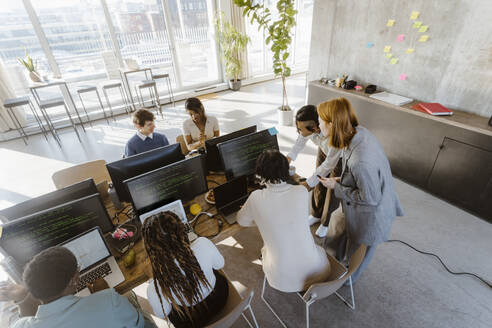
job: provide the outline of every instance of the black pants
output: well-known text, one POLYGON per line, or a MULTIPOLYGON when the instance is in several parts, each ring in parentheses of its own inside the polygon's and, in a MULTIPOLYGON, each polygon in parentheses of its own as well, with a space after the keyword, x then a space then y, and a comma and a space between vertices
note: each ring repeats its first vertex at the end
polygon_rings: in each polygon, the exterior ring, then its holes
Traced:
POLYGON ((201 302, 195 306, 193 312, 189 306, 188 308, 191 312, 193 320, 191 321, 185 314, 185 307, 181 307, 184 317, 180 316, 178 312, 173 309, 168 316, 169 319, 176 328, 188 328, 192 327, 195 328, 202 327, 208 324, 212 317, 224 307, 227 301, 229 290, 227 279, 218 272, 214 270, 214 272, 216 279, 216 283, 213 291, 201 302))
MULTIPOLYGON (((323 214, 325 207, 325 202, 327 195, 327 188, 320 183, 318 183, 313 190, 312 197, 311 201, 313 210, 312 215, 316 217, 321 218, 321 224, 328 227, 331 215, 340 205, 340 201, 335 197, 333 188, 330 191, 329 202, 325 218, 323 214)), ((318 147, 318 152, 316 164, 316 167, 320 166, 326 158, 325 154, 318 147)), ((335 177, 341 176, 342 167, 342 163, 341 158, 337 164, 333 171, 335 177)))

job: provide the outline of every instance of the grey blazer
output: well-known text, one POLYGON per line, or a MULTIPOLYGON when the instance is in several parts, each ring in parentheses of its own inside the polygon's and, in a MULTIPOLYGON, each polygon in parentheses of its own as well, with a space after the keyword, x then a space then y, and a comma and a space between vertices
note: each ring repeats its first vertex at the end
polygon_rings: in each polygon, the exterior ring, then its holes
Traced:
POLYGON ((363 243, 367 245, 376 245, 388 239, 392 223, 396 216, 403 216, 403 212, 397 195, 395 191, 393 179, 389 163, 381 145, 375 136, 362 126, 358 126, 355 134, 350 144, 344 151, 342 162, 343 166, 340 183, 335 184, 335 197, 341 199, 346 221, 346 227, 349 239, 356 243, 363 243))

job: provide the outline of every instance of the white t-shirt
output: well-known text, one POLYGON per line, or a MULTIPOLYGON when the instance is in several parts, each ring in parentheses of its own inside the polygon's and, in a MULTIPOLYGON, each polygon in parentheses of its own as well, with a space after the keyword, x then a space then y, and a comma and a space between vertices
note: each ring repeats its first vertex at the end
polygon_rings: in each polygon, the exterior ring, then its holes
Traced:
POLYGON ((307 184, 311 187, 315 187, 319 182, 317 175, 325 177, 335 168, 339 160, 343 153, 342 149, 337 149, 329 145, 329 137, 324 137, 322 133, 314 133, 307 137, 303 137, 300 133, 295 144, 287 156, 294 162, 299 153, 305 146, 308 140, 311 140, 314 144, 318 146, 326 156, 325 160, 307 180, 307 184))
MULTIPOLYGON (((211 286, 210 288, 206 286, 202 285, 202 296, 201 301, 207 297, 212 291, 215 286, 216 280, 213 270, 218 270, 224 267, 224 259, 215 245, 208 239, 203 237, 199 237, 195 241, 191 243, 191 249, 207 279, 211 286)), ((147 297, 152 308, 156 316, 164 318, 162 307, 155 289, 154 282, 155 281, 151 280, 147 289, 147 297)), ((172 311, 172 305, 163 298, 162 299, 163 306, 167 316, 172 311)), ((179 301, 175 298, 177 304, 182 305, 179 301)), ((185 306, 190 306, 190 304, 186 304, 185 306)), ((159 290, 161 289, 159 285, 159 290)))
POLYGON ((264 243, 262 250, 263 264, 263 269, 270 285, 275 289, 286 292, 295 292, 305 290, 313 283, 325 280, 330 275, 330 264, 324 249, 315 244, 308 222, 309 206, 309 199, 308 192, 304 186, 293 186, 283 182, 279 184, 268 184, 266 189, 253 191, 238 214, 238 223, 243 226, 252 226, 257 225, 264 243))
MULTIPOLYGON (((191 135, 192 141, 193 142, 201 141, 200 140, 201 131, 192 120, 191 117, 183 122, 183 136, 191 135)), ((207 115, 207 120, 206 120, 204 132, 206 139, 214 138, 214 132, 219 130, 219 124, 217 118, 213 116, 207 115)))

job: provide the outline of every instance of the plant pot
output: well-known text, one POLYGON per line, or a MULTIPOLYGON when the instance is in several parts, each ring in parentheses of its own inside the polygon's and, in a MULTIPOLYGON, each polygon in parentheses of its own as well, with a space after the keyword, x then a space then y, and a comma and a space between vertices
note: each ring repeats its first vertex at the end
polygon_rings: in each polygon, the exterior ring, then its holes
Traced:
POLYGON ((279 108, 278 113, 278 121, 280 125, 285 126, 292 126, 293 124, 293 111, 289 109, 290 110, 280 110, 279 108))
POLYGON ((34 71, 30 71, 32 72, 29 72, 29 76, 32 81, 35 82, 41 82, 41 79, 38 73, 34 71))
POLYGON ((230 89, 234 90, 232 91, 236 91, 240 90, 241 85, 241 81, 239 78, 235 83, 234 80, 229 80, 229 85, 230 89))

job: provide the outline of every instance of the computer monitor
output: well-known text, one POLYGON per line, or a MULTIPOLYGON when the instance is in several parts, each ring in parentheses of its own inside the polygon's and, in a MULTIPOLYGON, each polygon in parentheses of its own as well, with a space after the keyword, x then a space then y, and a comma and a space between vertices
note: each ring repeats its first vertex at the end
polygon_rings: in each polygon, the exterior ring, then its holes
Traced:
POLYGON ((20 203, 6 209, 0 210, 0 220, 3 222, 11 221, 38 212, 81 198, 98 193, 98 189, 97 189, 93 179, 88 179, 83 181, 66 187, 20 203))
POLYGON ((207 191, 208 189, 204 168, 204 163, 203 156, 199 155, 194 157, 177 162, 161 168, 124 181, 131 197, 133 206, 138 215, 145 213, 166 204, 179 199, 186 200, 194 199, 194 197, 207 191))
POLYGON ((0 248, 7 256, 11 256, 17 264, 21 270, 27 262, 44 249, 57 245, 94 227, 99 226, 103 232, 107 232, 112 231, 114 227, 105 209, 99 194, 96 194, 76 200, 9 222, 2 227, 2 235, 0 239, 0 248))
POLYGON ((113 162, 107 164, 106 166, 111 177, 113 186, 115 189, 120 201, 130 202, 131 198, 123 184, 123 181, 142 174, 184 159, 179 143, 168 145, 169 146, 162 147, 113 162))
POLYGON ((267 129, 231 140, 217 145, 222 159, 227 180, 230 180, 237 177, 245 175, 250 175, 255 173, 257 159, 262 152, 267 149, 279 149, 276 135, 271 129, 267 129))
POLYGON ((212 171, 217 172, 224 170, 223 164, 217 146, 217 144, 224 142, 246 135, 253 133, 257 131, 256 125, 238 130, 231 133, 210 139, 205 141, 206 155, 206 166, 208 171, 212 171))

